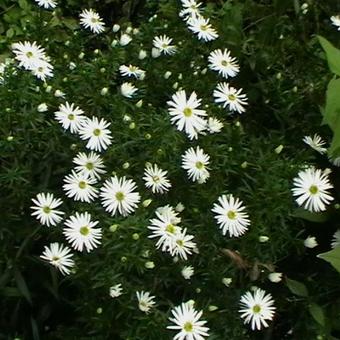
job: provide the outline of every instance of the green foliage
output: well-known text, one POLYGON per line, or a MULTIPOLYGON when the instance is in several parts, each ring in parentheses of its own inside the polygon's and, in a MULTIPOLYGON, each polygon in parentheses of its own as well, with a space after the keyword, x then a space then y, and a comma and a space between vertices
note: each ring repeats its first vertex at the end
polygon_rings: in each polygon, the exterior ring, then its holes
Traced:
POLYGON ((340 273, 340 248, 338 247, 334 249, 325 253, 319 254, 318 257, 328 262, 340 273))

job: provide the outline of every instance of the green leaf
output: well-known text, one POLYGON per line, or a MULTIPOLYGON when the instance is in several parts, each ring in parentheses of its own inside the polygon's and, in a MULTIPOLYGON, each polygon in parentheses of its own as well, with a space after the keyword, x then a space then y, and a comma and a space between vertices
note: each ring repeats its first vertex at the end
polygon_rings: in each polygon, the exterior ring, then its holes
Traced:
POLYGON ((18 1, 20 8, 24 9, 24 10, 28 8, 28 4, 26 0, 20 0, 18 1))
POLYGON ((318 257, 328 262, 340 273, 340 247, 338 247, 328 252, 317 255, 317 257, 318 257))
POLYGON ((28 288, 25 280, 19 270, 15 269, 14 271, 14 275, 18 289, 21 293, 26 299, 31 305, 32 303, 32 301, 30 292, 28 288))
POLYGON ((290 279, 287 278, 286 281, 287 286, 292 293, 299 296, 306 297, 308 296, 308 291, 305 285, 302 283, 301 282, 290 279))
POLYGON ((339 124, 338 124, 340 120, 340 95, 339 97, 340 89, 340 79, 332 79, 329 83, 327 88, 326 99, 326 104, 324 112, 324 123, 328 124, 333 131, 334 133, 337 128, 339 124))
POLYGON ((332 72, 340 76, 340 50, 334 47, 329 41, 324 38, 320 36, 318 36, 319 41, 326 54, 329 67, 332 72))
POLYGON ((297 208, 293 214, 294 217, 301 218, 311 222, 319 223, 323 223, 327 221, 329 218, 329 212, 327 212, 313 213, 307 210, 301 208, 297 208))
POLYGON ((309 307, 309 311, 312 316, 321 326, 325 326, 325 317, 323 309, 318 305, 314 303, 311 303, 309 307))

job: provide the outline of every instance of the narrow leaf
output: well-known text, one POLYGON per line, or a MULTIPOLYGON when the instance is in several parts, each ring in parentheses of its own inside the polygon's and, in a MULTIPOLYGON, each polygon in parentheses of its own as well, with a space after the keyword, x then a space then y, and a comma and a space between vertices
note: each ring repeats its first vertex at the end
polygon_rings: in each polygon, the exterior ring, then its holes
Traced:
POLYGON ((318 257, 328 262, 340 273, 340 247, 338 247, 328 252, 317 255, 317 257, 318 257))
POLYGON ((334 47, 329 41, 324 38, 320 36, 318 36, 319 41, 326 54, 329 67, 332 72, 340 76, 340 50, 334 47))
POLYGON ((302 283, 301 282, 290 279, 287 278, 286 281, 287 286, 292 293, 299 296, 306 297, 308 296, 308 291, 305 285, 302 283))

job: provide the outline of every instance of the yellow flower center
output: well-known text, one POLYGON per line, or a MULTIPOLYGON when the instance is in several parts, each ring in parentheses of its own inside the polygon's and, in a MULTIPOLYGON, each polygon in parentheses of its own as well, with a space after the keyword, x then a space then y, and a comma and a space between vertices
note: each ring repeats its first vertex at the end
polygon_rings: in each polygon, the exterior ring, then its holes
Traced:
POLYGON ((193 330, 193 324, 190 322, 186 322, 183 327, 183 329, 187 332, 192 332, 193 330))
POLYGON ((155 183, 159 183, 160 181, 160 177, 158 176, 153 176, 152 178, 155 183))
POLYGON ((191 108, 187 107, 183 110, 183 112, 185 117, 189 117, 192 116, 193 112, 193 110, 191 108))
POLYGON ((28 58, 32 58, 34 56, 32 52, 30 51, 26 53, 26 55, 28 58))
POLYGON ((232 220, 236 219, 237 215, 238 214, 234 211, 231 210, 227 212, 227 217, 232 220))
POLYGON ((228 98, 230 101, 235 101, 236 100, 236 96, 234 94, 230 94, 229 93, 228 98))
POLYGON ((80 234, 84 236, 87 236, 90 232, 90 228, 88 226, 84 226, 80 228, 80 234))
POLYGON ((87 185, 85 181, 80 181, 78 185, 80 189, 85 189, 87 185))
POLYGON ((167 232, 173 234, 175 233, 176 229, 174 225, 173 224, 169 224, 168 226, 167 224, 166 231, 167 232))
POLYGON ((93 17, 91 18, 91 22, 95 24, 96 22, 97 24, 99 20, 93 17))
POLYGON ((309 189, 309 192, 313 195, 317 194, 319 191, 318 187, 315 185, 311 185, 309 189))
POLYGON ((196 168, 200 170, 204 169, 204 163, 200 161, 197 161, 195 164, 196 168))
POLYGON ((181 247, 185 246, 184 245, 184 241, 180 239, 181 240, 177 240, 176 243, 178 245, 181 247))
POLYGON ((53 262, 55 262, 59 261, 60 257, 57 256, 53 256, 52 259, 53 262))
POLYGON ((115 195, 116 199, 119 201, 123 201, 125 197, 124 193, 122 192, 117 192, 115 195))
POLYGON ((91 162, 87 162, 89 163, 85 163, 87 164, 85 165, 88 170, 93 170, 94 168, 94 164, 91 162))
POLYGON ((205 31, 209 28, 208 27, 206 24, 202 24, 201 26, 200 24, 200 29, 203 31, 205 31))
POLYGON ((93 132, 93 133, 95 136, 99 136, 101 134, 101 130, 97 128, 98 129, 94 129, 93 132))
POLYGON ((49 206, 45 206, 43 207, 43 211, 45 214, 49 214, 51 212, 51 208, 49 206))
POLYGON ((222 66, 226 66, 225 67, 229 65, 228 61, 224 60, 221 61, 222 66))
POLYGON ((75 115, 73 114, 69 114, 68 117, 69 120, 74 120, 75 119, 75 115))
POLYGON ((253 306, 252 309, 253 313, 257 314, 261 312, 261 306, 257 304, 253 306))

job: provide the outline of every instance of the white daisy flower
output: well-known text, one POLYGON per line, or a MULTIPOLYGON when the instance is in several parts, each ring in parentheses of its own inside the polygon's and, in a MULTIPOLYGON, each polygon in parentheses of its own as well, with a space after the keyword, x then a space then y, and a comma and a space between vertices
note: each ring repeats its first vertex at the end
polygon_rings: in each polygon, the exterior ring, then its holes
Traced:
POLYGON ((328 190, 334 187, 329 181, 328 174, 323 172, 319 169, 314 169, 316 168, 312 167, 305 170, 300 171, 297 177, 293 180, 294 186, 292 190, 294 196, 296 196, 295 200, 299 206, 302 206, 306 209, 312 212, 316 212, 325 211, 327 207, 334 198, 329 194, 328 190))
POLYGON ((86 28, 89 28, 92 32, 97 34, 100 33, 104 32, 105 28, 105 25, 102 18, 100 18, 99 14, 92 9, 86 10, 88 9, 86 9, 81 12, 80 17, 80 24, 86 28))
POLYGON ((100 120, 96 117, 92 117, 92 119, 87 119, 83 121, 79 129, 79 135, 82 140, 88 140, 86 146, 88 149, 100 152, 107 149, 112 143, 111 138, 112 140, 111 132, 108 128, 110 127, 110 123, 101 118, 100 120))
POLYGON ((38 64, 43 60, 46 60, 45 50, 35 42, 31 43, 27 41, 15 43, 12 46, 13 53, 16 54, 15 59, 19 61, 19 66, 27 70, 32 70, 38 64))
POLYGON ((140 79, 144 78, 145 74, 145 71, 136 66, 134 66, 130 64, 129 66, 123 65, 120 66, 119 69, 121 75, 130 77, 132 76, 138 79, 140 79))
POLYGON ((64 212, 55 209, 63 203, 61 199, 54 198, 53 194, 49 193, 45 194, 40 192, 35 198, 31 199, 35 205, 30 207, 35 211, 31 215, 36 217, 42 225, 45 225, 49 227, 57 225, 61 221, 63 217, 64 212))
POLYGON ((105 181, 101 189, 100 196, 102 200, 102 204, 106 211, 114 215, 118 212, 120 215, 126 216, 130 214, 137 208, 140 201, 140 196, 138 192, 133 192, 136 188, 135 182, 130 179, 126 179, 124 175, 121 179, 116 176, 105 181))
POLYGON ((173 39, 168 37, 165 35, 161 36, 156 36, 153 40, 153 46, 157 49, 162 53, 166 55, 173 55, 176 51, 176 47, 175 45, 171 45, 171 43, 173 39))
POLYGON ((79 107, 72 103, 70 105, 67 101, 64 106, 64 104, 60 104, 59 107, 59 111, 55 111, 55 118, 62 126, 65 130, 69 129, 71 133, 78 133, 80 128, 82 124, 85 120, 87 118, 83 115, 84 111, 79 108, 79 107))
POLYGON ((216 71, 220 74, 225 78, 234 77, 238 74, 240 69, 236 58, 235 58, 230 55, 230 51, 228 49, 224 49, 223 52, 220 48, 211 52, 208 58, 209 64, 209 68, 212 70, 216 71))
POLYGON ((45 246, 44 251, 40 257, 45 260, 47 261, 54 266, 64 275, 68 275, 70 272, 70 268, 72 268, 75 264, 73 260, 72 261, 73 254, 69 253, 72 251, 71 250, 70 248, 58 243, 52 243, 48 246, 50 247, 45 246))
POLYGON ((313 137, 309 136, 304 136, 303 141, 313 149, 321 154, 323 154, 327 152, 327 148, 323 147, 326 143, 326 142, 322 140, 322 139, 318 134, 314 134, 314 136, 313 137))
POLYGON ((63 229, 63 233, 68 241, 75 250, 81 251, 85 248, 87 252, 89 252, 96 248, 101 243, 102 233, 101 228, 95 228, 99 221, 91 221, 91 216, 88 212, 82 213, 75 212, 75 215, 70 216, 65 222, 66 228, 63 229))
POLYGON ((159 168, 157 164, 153 164, 155 165, 148 165, 144 171, 144 175, 143 180, 145 181, 145 185, 147 188, 151 188, 152 192, 154 193, 158 193, 162 194, 168 191, 171 186, 170 182, 167 178, 167 171, 165 171, 159 168))
POLYGON ((90 154, 86 154, 82 152, 79 152, 73 160, 73 163, 77 165, 75 168, 76 172, 77 172, 85 176, 100 179, 102 175, 106 173, 102 158, 97 154, 93 152, 90 152, 90 154))
POLYGON ((330 20, 331 20, 333 25, 336 26, 338 31, 340 31, 340 16, 338 15, 334 16, 331 16, 330 20))
POLYGON ((246 95, 242 93, 242 88, 238 90, 227 83, 219 83, 213 93, 216 103, 221 103, 224 108, 228 107, 232 111, 236 111, 240 113, 246 112, 244 106, 248 105, 247 100, 248 100, 246 95))
POLYGON ((120 87, 120 90, 122 95, 127 98, 132 98, 134 95, 138 90, 132 83, 128 82, 124 82, 120 87))
POLYGON ((109 295, 113 298, 120 297, 118 296, 122 295, 122 286, 120 283, 110 287, 109 291, 109 295))
POLYGON ((138 301, 138 305, 139 309, 147 314, 150 312, 151 308, 153 308, 155 304, 155 300, 154 302, 155 296, 150 296, 150 292, 146 292, 142 291, 141 292, 137 291, 136 294, 138 301))
POLYGON ((66 195, 70 198, 72 198, 76 201, 86 202, 89 203, 94 200, 97 196, 97 189, 92 186, 97 182, 96 179, 86 176, 82 174, 78 174, 73 169, 71 174, 66 176, 64 180, 65 184, 63 186, 63 190, 66 191, 66 195))
POLYGON ((201 16, 196 16, 198 17, 191 17, 188 21, 188 27, 193 33, 197 34, 199 40, 204 40, 205 42, 214 40, 218 38, 218 34, 217 32, 212 26, 209 22, 209 19, 205 19, 205 18, 201 16))
POLYGON ((209 117, 207 124, 207 129, 210 134, 218 133, 221 132, 221 131, 223 127, 223 123, 216 118, 212 117, 209 117))
POLYGON ((200 7, 202 4, 203 3, 198 3, 194 0, 182 0, 182 5, 183 9, 180 11, 179 15, 180 17, 184 17, 187 20, 192 17, 199 17, 200 15, 201 10, 200 7))
POLYGON ((267 321, 272 320, 275 314, 275 307, 273 306, 274 302, 271 295, 266 293, 264 290, 258 288, 253 294, 249 291, 242 295, 240 301, 241 309, 238 311, 240 312, 245 324, 251 323, 251 330, 261 330, 262 327, 269 327, 267 321))
POLYGON ((206 321, 200 320, 203 312, 195 310, 192 304, 187 302, 188 303, 183 303, 179 306, 178 306, 171 310, 173 316, 168 319, 175 325, 166 326, 168 327, 166 328, 178 331, 178 333, 174 336, 173 340, 203 340, 204 338, 209 336, 208 332, 209 328, 205 326, 206 321))
POLYGON ((198 134, 206 129, 207 122, 203 117, 207 115, 205 110, 198 109, 201 103, 201 99, 198 99, 196 93, 192 92, 188 100, 186 94, 185 90, 181 90, 172 95, 172 101, 168 101, 167 103, 170 107, 169 109, 169 113, 171 117, 171 123, 176 124, 178 130, 181 131, 185 130, 185 132, 189 137, 191 139, 198 139, 198 134))
POLYGON ((214 216, 218 223, 223 235, 225 235, 228 231, 229 237, 238 237, 244 234, 248 229, 250 222, 248 214, 244 212, 245 208, 242 201, 232 195, 223 195, 218 198, 218 203, 215 203, 212 210, 216 215, 214 216))
POLYGON ((190 266, 184 266, 181 271, 181 273, 184 278, 184 279, 189 280, 194 274, 194 267, 190 266))
POLYGON ((192 147, 188 149, 182 157, 182 168, 186 170, 190 179, 194 182, 203 179, 203 183, 209 176, 208 168, 210 156, 204 153, 204 151, 197 145, 196 150, 192 147))
POLYGON ((180 223, 182 218, 178 217, 178 212, 172 206, 168 205, 165 206, 159 207, 156 210, 156 212, 162 215, 169 215, 171 223, 176 224, 180 223))
POLYGON ((334 249, 335 248, 340 247, 340 229, 338 230, 334 233, 333 238, 331 243, 331 247, 334 249))
POLYGON ((187 255, 191 255, 193 250, 197 248, 197 247, 196 243, 192 241, 194 237, 193 235, 187 234, 187 230, 186 228, 174 234, 174 236, 171 240, 172 244, 169 248, 172 256, 179 256, 182 260, 186 260, 188 259, 187 255))
POLYGON ((43 81, 47 80, 45 79, 53 77, 53 66, 48 62, 44 60, 41 60, 35 64, 32 68, 31 70, 34 76, 43 81))
POLYGON ((56 1, 52 0, 35 0, 36 3, 37 1, 38 6, 43 7, 46 9, 52 9, 56 7, 57 3, 56 1))

